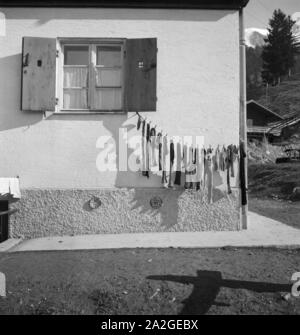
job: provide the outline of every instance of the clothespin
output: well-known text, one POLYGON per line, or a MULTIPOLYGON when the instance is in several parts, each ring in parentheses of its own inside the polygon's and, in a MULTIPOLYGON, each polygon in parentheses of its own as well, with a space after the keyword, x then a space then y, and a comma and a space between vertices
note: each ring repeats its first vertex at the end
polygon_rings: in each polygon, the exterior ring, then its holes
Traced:
POLYGON ((43 120, 45 120, 52 116, 54 113, 53 111, 44 111, 43 114, 43 120))

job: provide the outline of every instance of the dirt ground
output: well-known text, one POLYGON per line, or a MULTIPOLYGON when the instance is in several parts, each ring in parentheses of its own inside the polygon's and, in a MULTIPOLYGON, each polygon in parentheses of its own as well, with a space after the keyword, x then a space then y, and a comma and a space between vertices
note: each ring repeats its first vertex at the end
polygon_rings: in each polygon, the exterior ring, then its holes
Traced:
POLYGON ((291 275, 300 271, 300 250, 252 249, 242 249, 223 248, 219 249, 138 249, 116 250, 45 252, 29 252, 0 254, 0 269, 7 277, 7 298, 0 298, 0 314, 198 314, 300 314, 300 299, 290 296, 285 300, 283 296, 291 291, 291 275))

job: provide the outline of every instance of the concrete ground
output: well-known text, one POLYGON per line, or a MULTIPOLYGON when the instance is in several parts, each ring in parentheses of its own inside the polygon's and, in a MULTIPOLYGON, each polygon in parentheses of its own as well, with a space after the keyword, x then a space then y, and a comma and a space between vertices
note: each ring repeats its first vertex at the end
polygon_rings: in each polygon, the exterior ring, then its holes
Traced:
POLYGON ((271 246, 296 248, 300 247, 300 230, 286 225, 282 223, 260 215, 255 213, 249 212, 249 220, 248 229, 243 231, 205 232, 175 232, 153 233, 117 234, 90 235, 70 236, 58 236, 19 241, 7 242, 7 248, 2 247, 2 251, 16 252, 23 251, 69 250, 115 249, 118 248, 166 248, 170 247, 179 248, 217 248, 226 246, 239 247, 269 247, 271 246))
POLYGON ((5 252, 22 242, 22 239, 19 239, 11 238, 5 241, 0 243, 0 252, 5 252))

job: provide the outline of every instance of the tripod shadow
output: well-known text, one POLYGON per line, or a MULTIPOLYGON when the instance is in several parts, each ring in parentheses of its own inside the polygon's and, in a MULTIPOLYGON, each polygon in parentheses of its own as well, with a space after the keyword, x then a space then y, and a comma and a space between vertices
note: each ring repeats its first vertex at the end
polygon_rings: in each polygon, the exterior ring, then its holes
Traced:
POLYGON ((265 282, 258 282, 224 279, 222 277, 222 273, 218 271, 213 271, 199 270, 197 272, 197 276, 187 276, 165 275, 160 275, 148 276, 147 279, 154 280, 169 281, 189 285, 193 285, 193 290, 190 296, 183 301, 184 306, 179 315, 199 315, 207 313, 212 305, 223 306, 228 306, 225 304, 217 302, 215 301, 221 288, 222 287, 237 289, 246 289, 251 291, 260 293, 273 292, 290 292, 291 288, 291 284, 277 284, 265 282))

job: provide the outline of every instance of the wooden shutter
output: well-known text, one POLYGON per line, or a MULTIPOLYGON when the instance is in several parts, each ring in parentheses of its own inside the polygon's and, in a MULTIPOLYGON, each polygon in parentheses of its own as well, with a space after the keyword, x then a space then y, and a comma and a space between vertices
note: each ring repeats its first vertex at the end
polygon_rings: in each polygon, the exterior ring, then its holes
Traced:
POLYGON ((55 88, 56 66, 56 40, 51 38, 23 37, 22 74, 22 110, 39 111, 55 111, 55 88))
POLYGON ((157 49, 157 38, 146 38, 144 39, 127 39, 125 49, 125 104, 127 111, 156 111, 156 102, 157 98, 156 93, 157 49))

